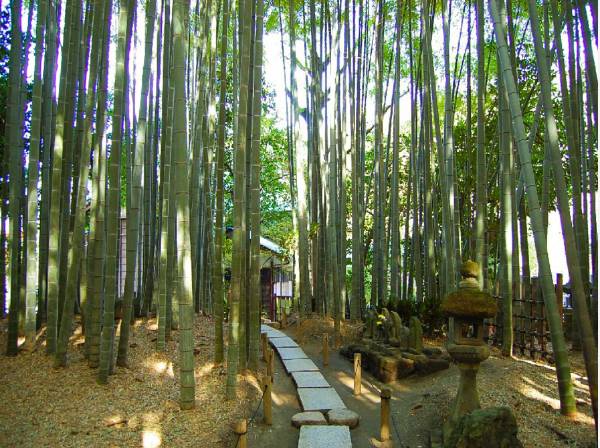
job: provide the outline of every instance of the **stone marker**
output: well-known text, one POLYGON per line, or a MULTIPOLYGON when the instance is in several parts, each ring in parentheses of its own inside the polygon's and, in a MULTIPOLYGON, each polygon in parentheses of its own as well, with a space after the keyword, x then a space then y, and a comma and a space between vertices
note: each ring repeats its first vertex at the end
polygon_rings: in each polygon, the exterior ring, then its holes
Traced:
POLYGON ((330 425, 337 425, 348 426, 351 430, 358 426, 359 422, 359 415, 355 412, 349 409, 345 408, 338 409, 334 409, 330 410, 327 414, 327 419, 330 425))
POLYGON ((408 349, 409 343, 409 338, 410 332, 409 328, 405 326, 401 326, 399 330, 398 343, 399 341, 399 348, 404 349, 402 350, 408 349))
POLYGON ((290 348, 277 348, 279 355, 282 360, 297 359, 307 359, 307 356, 301 348, 292 347, 290 348))
POLYGON ((297 388, 300 403, 303 410, 306 411, 326 411, 332 409, 345 408, 345 405, 337 393, 334 388, 297 388))
POLYGON ((300 435, 298 444, 298 448, 321 448, 325 447, 330 448, 351 448, 352 446, 350 432, 349 428, 344 426, 326 426, 316 425, 314 426, 302 426, 300 430, 300 435))
POLYGON ((423 348, 423 344, 422 340, 423 334, 421 323, 417 317, 414 316, 410 318, 408 343, 409 349, 414 350, 420 354, 423 348))
POLYGON ((292 418, 291 422, 293 426, 299 428, 305 425, 327 425, 327 421, 322 413, 317 411, 308 411, 295 414, 292 418))
POLYGON ((384 307, 382 310, 382 314, 384 317, 382 324, 383 338, 386 343, 389 342, 390 338, 393 337, 394 329, 392 318, 388 309, 384 307))
POLYGON ((371 309, 367 311, 366 324, 366 337, 373 338, 375 337, 375 330, 377 317, 375 312, 371 309))
POLYGON ((313 361, 309 359, 292 359, 290 360, 284 360, 282 361, 285 368, 288 373, 297 372, 307 372, 311 371, 318 372, 319 368, 315 365, 313 361))
POLYGON ((303 372, 292 372, 292 376, 297 388, 316 388, 331 387, 323 375, 319 372, 313 372, 311 371, 307 372, 301 371, 303 372))
POLYGON ((269 341, 274 347, 278 348, 295 347, 299 347, 298 344, 288 337, 281 337, 283 338, 278 338, 270 339, 269 341))

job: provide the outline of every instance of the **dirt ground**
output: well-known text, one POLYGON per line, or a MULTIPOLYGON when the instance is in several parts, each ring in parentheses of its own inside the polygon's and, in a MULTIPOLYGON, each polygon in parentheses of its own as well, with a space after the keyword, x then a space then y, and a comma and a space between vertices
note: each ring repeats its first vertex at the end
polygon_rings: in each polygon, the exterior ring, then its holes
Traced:
MULTIPOLYGON (((260 390, 258 383, 252 376, 240 376, 240 385, 237 400, 225 401, 225 369, 212 364, 214 341, 212 319, 198 316, 195 324, 196 358, 196 409, 188 411, 179 411, 178 354, 176 340, 169 341, 165 355, 158 355, 154 350, 157 332, 155 319, 137 322, 130 340, 130 369, 117 368, 107 385, 97 385, 96 370, 89 369, 83 357, 83 347, 79 329, 71 341, 67 368, 53 369, 53 358, 46 356, 43 334, 39 339, 37 349, 32 353, 21 353, 16 357, 0 356, 0 447, 138 447, 151 448, 160 446, 175 447, 233 447, 236 441, 229 425, 235 420, 250 415, 258 401, 260 390)), ((0 347, 3 351, 6 344, 6 321, 0 321, 0 347)))
MULTIPOLYGON (((582 357, 580 353, 571 353, 572 378, 576 396, 578 412, 574 419, 568 419, 560 415, 555 367, 543 362, 534 362, 527 358, 503 358, 498 350, 493 348, 491 357, 481 365, 478 377, 478 385, 482 407, 509 406, 515 414, 519 429, 519 438, 526 447, 597 447, 594 424, 582 357)), ((453 364, 450 369, 423 377, 415 375, 388 385, 392 390, 392 436, 395 448, 416 448, 428 446, 429 433, 433 429, 441 428, 458 385, 458 369, 453 364)), ((332 334, 332 327, 327 323, 308 322, 299 329, 293 325, 284 331, 297 340, 305 351, 315 362, 329 382, 337 391, 347 406, 358 413, 362 419, 359 427, 351 431, 353 445, 359 447, 369 447, 379 435, 379 415, 380 407, 379 392, 382 384, 363 370, 362 395, 358 397, 353 396, 353 364, 334 351, 330 351, 330 363, 328 367, 322 366, 321 335, 325 332, 332 334)), ((427 340, 426 345, 441 347, 442 341, 427 340)), ((268 447, 285 445, 259 445, 268 447)))
MULTIPOLYGON (((275 364, 273 395, 273 426, 263 424, 259 382, 253 375, 240 376, 238 400, 224 400, 225 368, 212 365, 213 343, 213 323, 210 318, 197 317, 195 330, 196 352, 196 408, 191 411, 180 411, 178 405, 178 355, 176 341, 169 341, 166 355, 157 355, 154 349, 157 333, 155 320, 137 322, 130 342, 130 369, 118 368, 105 387, 97 384, 94 370, 89 369, 83 357, 82 339, 78 329, 71 341, 68 368, 54 370, 51 358, 44 354, 44 335, 40 336, 37 348, 33 353, 22 353, 14 358, 0 357, 0 447, 207 447, 233 447, 237 444, 230 425, 236 419, 253 417, 248 430, 248 447, 284 448, 297 446, 299 431, 290 425, 291 417, 301 410, 293 383, 278 358, 275 364)), ((592 447, 597 445, 581 354, 572 354, 572 373, 579 411, 575 419, 569 420, 560 415, 554 366, 525 359, 505 359, 494 349, 491 358, 482 364, 478 378, 482 407, 508 405, 515 413, 519 427, 519 437, 526 447, 592 447)), ((426 377, 412 376, 392 384, 392 437, 396 448, 427 447, 430 429, 441 427, 457 387, 458 371, 454 367, 426 377)), ((351 432, 354 447, 368 448, 379 435, 379 390, 382 384, 363 371, 362 396, 353 396, 353 368, 351 363, 331 349, 329 367, 322 365, 321 334, 333 331, 331 323, 314 319, 303 323, 299 330, 294 324, 284 330, 297 341, 317 365, 348 407, 360 414, 361 424, 351 432)), ((0 321, 0 348, 6 345, 6 321, 0 321)), ((344 326, 344 332, 349 338, 357 332, 351 326, 344 326)), ((440 341, 426 341, 440 347, 440 341)), ((266 366, 261 362, 259 377, 266 366)))

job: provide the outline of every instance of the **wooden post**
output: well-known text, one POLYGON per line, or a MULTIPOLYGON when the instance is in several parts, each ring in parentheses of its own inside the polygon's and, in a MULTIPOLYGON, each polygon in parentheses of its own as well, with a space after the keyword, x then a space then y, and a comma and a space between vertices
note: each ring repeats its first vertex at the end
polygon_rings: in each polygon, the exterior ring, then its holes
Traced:
POLYGON ((261 335, 262 357, 264 361, 267 361, 267 351, 268 347, 267 342, 267 333, 263 332, 262 331, 261 335))
POLYGON ((238 442, 236 446, 240 448, 247 448, 247 440, 246 436, 247 432, 247 423, 246 419, 242 419, 235 423, 233 430, 238 436, 238 442))
POLYGON ((263 396, 263 406, 264 422, 268 425, 272 425, 272 395, 271 397, 272 389, 272 377, 268 375, 264 377, 263 382, 264 395, 263 396))
POLYGON ((329 341, 328 334, 324 332, 323 337, 323 365, 328 367, 329 363, 329 341))
POLYGON ((283 329, 287 327, 287 315, 285 306, 283 306, 282 309, 281 328, 283 329))
POLYGON ((380 433, 380 440, 383 442, 390 440, 390 406, 391 390, 388 388, 382 388, 380 393, 381 403, 381 410, 380 433))
POLYGON ((537 348, 535 343, 538 330, 537 320, 536 318, 537 314, 538 288, 539 283, 537 277, 532 277, 532 293, 530 307, 530 317, 531 321, 530 330, 530 357, 537 360, 537 348))
POLYGON ((354 395, 359 396, 361 393, 361 353, 354 353, 354 395))
POLYGON ((555 287, 556 299, 560 318, 562 324, 563 322, 563 274, 559 273, 557 273, 556 278, 556 283, 555 287))
POLYGON ((269 354, 268 366, 267 371, 267 375, 271 377, 271 382, 273 382, 274 376, 274 350, 269 348, 268 350, 269 354))

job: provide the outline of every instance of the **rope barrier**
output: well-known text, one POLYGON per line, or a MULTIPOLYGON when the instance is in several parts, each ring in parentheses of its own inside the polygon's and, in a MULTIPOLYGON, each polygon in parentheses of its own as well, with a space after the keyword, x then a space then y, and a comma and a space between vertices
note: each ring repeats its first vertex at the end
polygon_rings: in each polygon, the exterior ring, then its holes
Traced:
MULTIPOLYGON (((266 387, 262 390, 262 394, 258 404, 256 408, 253 413, 252 417, 248 420, 248 426, 253 422, 257 414, 261 404, 263 400, 266 389, 266 387)), ((239 435, 238 438, 236 442, 235 448, 237 448, 239 443, 240 437, 239 435)))

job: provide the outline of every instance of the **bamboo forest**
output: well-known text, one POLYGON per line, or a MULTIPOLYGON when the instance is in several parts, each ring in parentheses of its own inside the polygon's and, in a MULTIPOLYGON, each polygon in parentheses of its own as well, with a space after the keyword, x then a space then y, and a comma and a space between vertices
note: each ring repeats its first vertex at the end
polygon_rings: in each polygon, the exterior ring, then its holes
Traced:
POLYGON ((598 3, 591 0, 0 0, 0 447, 88 447, 439 448, 598 447, 598 439, 598 3))

